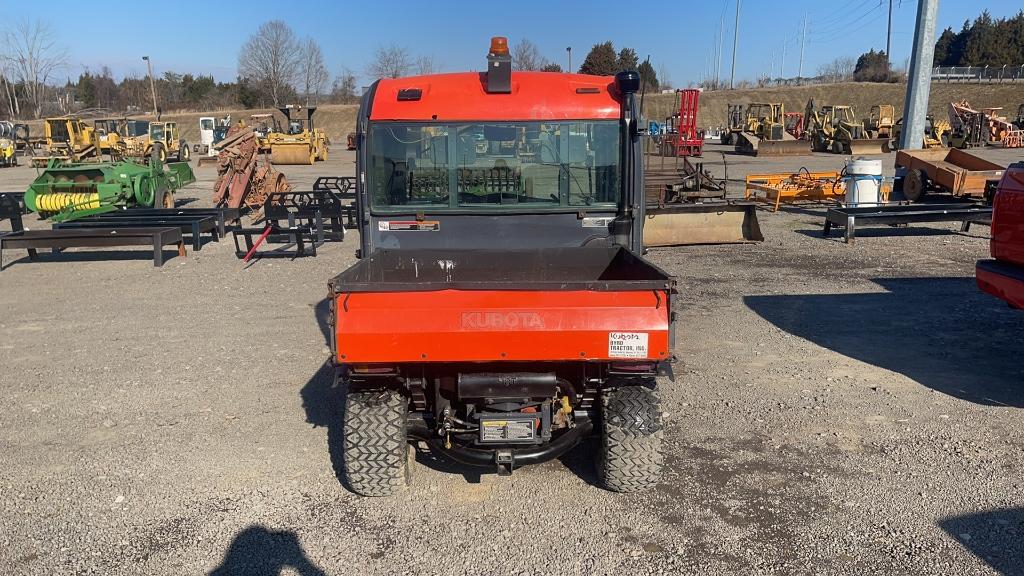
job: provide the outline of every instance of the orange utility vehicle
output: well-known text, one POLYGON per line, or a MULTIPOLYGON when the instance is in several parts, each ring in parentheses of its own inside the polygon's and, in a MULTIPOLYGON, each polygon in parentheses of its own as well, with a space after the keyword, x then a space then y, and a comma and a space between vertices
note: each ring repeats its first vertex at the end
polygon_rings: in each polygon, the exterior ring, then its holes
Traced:
POLYGON ((506 39, 492 38, 486 71, 379 80, 364 95, 357 121, 357 205, 360 233, 359 261, 330 282, 333 359, 342 388, 343 478, 350 490, 369 496, 389 495, 406 483, 410 473, 409 440, 419 440, 456 461, 509 473, 515 468, 557 457, 595 435, 598 479, 612 491, 633 491, 653 486, 660 478, 662 425, 655 377, 672 375, 674 279, 641 257, 645 203, 637 100, 640 78, 633 70, 609 77, 539 72, 512 72, 506 39))
POLYGON ((982 290, 1006 301, 1011 308, 1024 309, 1024 161, 1010 165, 999 183, 994 199, 991 226, 991 242, 990 249, 992 258, 979 261, 976 267, 976 276, 977 284, 982 290))

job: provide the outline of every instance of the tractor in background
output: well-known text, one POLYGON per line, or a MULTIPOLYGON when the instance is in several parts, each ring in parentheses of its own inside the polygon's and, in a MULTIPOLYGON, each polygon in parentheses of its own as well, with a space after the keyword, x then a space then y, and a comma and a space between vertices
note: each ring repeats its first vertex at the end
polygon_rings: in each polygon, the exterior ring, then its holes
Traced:
POLYGON ((73 117, 45 118, 44 125, 46 155, 32 157, 32 165, 36 167, 46 167, 50 161, 55 159, 73 162, 99 162, 101 154, 97 134, 95 128, 86 125, 81 119, 73 117))
POLYGON ((813 151, 855 155, 883 153, 889 151, 889 138, 870 137, 862 120, 857 120, 853 107, 846 105, 824 105, 817 109, 813 99, 808 102, 805 112, 806 127, 813 151))
POLYGON ((124 139, 123 157, 147 162, 150 158, 158 160, 161 164, 167 163, 169 158, 173 158, 175 162, 188 162, 191 156, 190 149, 185 139, 180 137, 176 122, 146 122, 146 130, 142 133, 140 123, 134 131, 138 135, 128 136, 124 139))
POLYGON ((893 105, 885 104, 871 106, 868 117, 863 120, 864 129, 868 138, 873 139, 882 138, 891 139, 893 128, 895 124, 895 109, 893 105))
MULTIPOLYGON (((771 156, 804 154, 808 151, 807 143, 797 139, 785 129, 785 111, 783 103, 750 103, 743 110, 743 121, 738 132, 730 124, 736 152, 758 156, 771 156)), ((732 104, 730 106, 730 123, 734 113, 732 104)))

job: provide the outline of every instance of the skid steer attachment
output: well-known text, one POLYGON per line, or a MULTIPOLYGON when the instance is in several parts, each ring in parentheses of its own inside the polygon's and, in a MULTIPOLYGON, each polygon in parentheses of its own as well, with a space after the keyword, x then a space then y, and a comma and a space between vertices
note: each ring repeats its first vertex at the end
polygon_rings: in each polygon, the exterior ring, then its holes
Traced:
POLYGON ((661 207, 651 206, 647 208, 643 233, 644 246, 649 247, 705 244, 722 244, 760 242, 764 240, 757 217, 756 205, 752 202, 732 201, 679 204, 661 207))
POLYGON ((883 138, 878 138, 874 139, 853 139, 846 143, 847 148, 846 153, 854 156, 868 154, 880 154, 887 153, 891 151, 889 139, 883 138))
POLYGON ((809 141, 790 138, 781 140, 762 140, 755 153, 756 156, 782 156, 803 155, 811 153, 809 141))

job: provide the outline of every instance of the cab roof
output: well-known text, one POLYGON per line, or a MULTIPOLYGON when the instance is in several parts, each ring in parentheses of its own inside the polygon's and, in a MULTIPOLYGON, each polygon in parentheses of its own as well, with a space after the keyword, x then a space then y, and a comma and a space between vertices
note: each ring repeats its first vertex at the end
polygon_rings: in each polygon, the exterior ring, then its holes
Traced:
POLYGON ((487 93, 486 74, 473 72, 430 75, 380 80, 373 95, 369 117, 371 121, 405 120, 410 121, 490 121, 595 120, 616 119, 620 118, 621 100, 616 90, 614 77, 562 73, 514 71, 511 76, 511 93, 487 93))

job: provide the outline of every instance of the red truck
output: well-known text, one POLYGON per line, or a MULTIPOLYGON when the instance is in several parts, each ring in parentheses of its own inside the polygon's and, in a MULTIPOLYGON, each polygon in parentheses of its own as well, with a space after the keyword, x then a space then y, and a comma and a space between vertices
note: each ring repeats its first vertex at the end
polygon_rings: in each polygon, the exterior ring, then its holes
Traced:
POLYGON ((1024 162, 1018 162, 1008 168, 1000 181, 994 198, 991 231, 991 254, 993 258, 979 261, 976 267, 976 277, 978 285, 983 291, 1003 299, 1013 308, 1024 309, 1024 162))
POLYGON ((360 235, 359 261, 330 281, 333 359, 344 400, 340 411, 343 434, 342 478, 349 489, 366 496, 386 496, 405 486, 412 468, 409 441, 419 441, 458 462, 510 473, 517 467, 553 459, 594 436, 599 482, 612 491, 648 489, 660 480, 662 423, 656 377, 672 375, 674 279, 641 257, 645 205, 637 97, 639 74, 629 71, 610 77, 512 70, 506 39, 492 38, 486 72, 446 74, 379 80, 364 95, 357 120, 357 207, 360 235))

